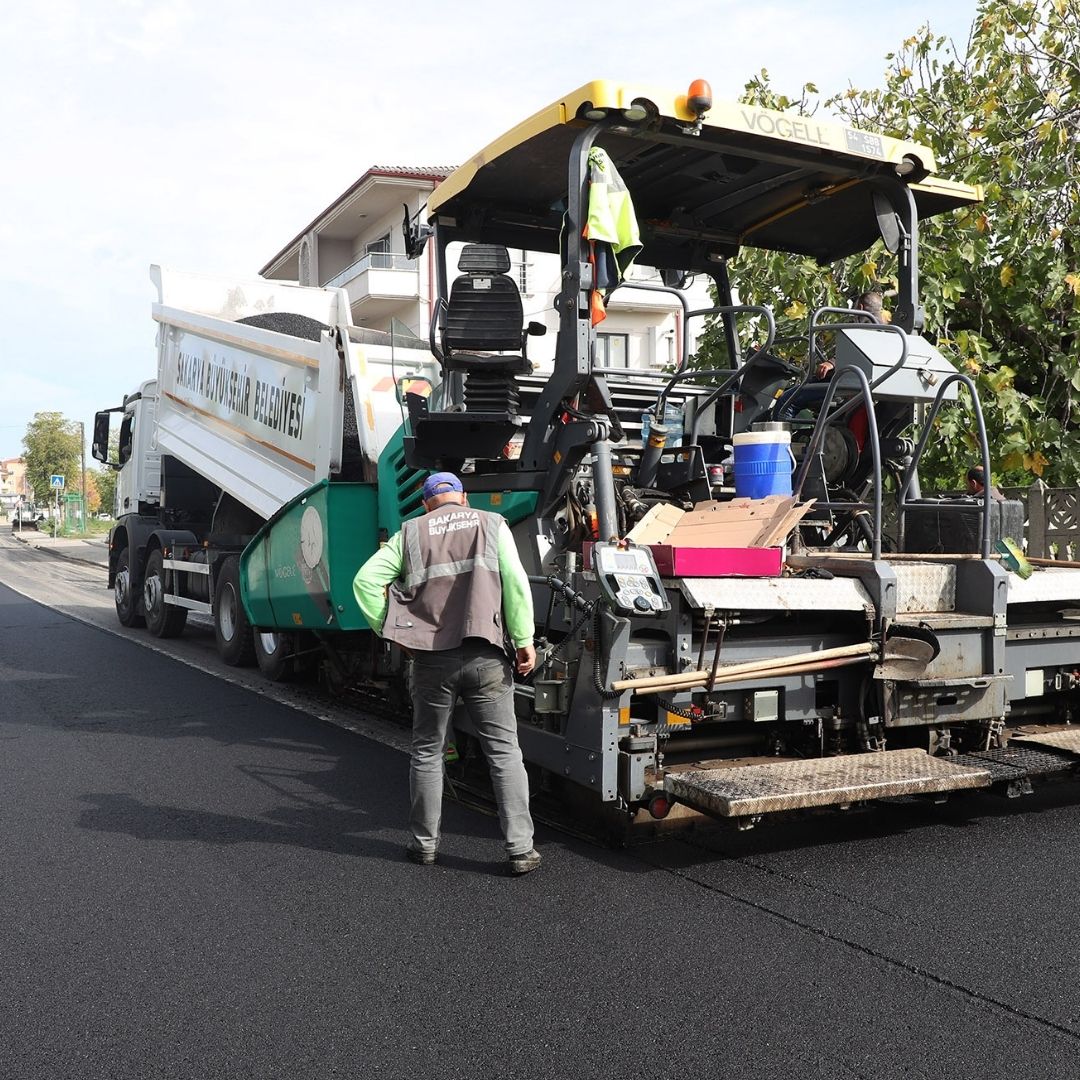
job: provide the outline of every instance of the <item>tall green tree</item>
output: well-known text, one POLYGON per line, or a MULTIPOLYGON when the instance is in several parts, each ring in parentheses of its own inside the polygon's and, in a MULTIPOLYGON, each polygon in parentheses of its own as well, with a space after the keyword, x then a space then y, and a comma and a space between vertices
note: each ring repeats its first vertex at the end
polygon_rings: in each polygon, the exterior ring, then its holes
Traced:
MULTIPOLYGON (((979 206, 922 223, 920 252, 922 296, 927 315, 927 334, 960 369, 974 375, 986 417, 996 478, 1007 483, 1026 483, 1038 476, 1061 485, 1080 484, 1080 172, 1077 153, 1080 128, 1080 0, 982 0, 967 43, 956 44, 923 27, 890 55, 883 88, 853 89, 820 103, 811 84, 794 100, 773 91, 765 71, 746 86, 746 99, 760 104, 809 112, 825 107, 854 125, 930 146, 940 176, 982 186, 985 200, 979 206)), ((880 246, 866 255, 822 269, 808 261, 751 250, 740 254, 732 270, 745 300, 772 303, 782 315, 780 333, 805 332, 805 313, 817 305, 844 303, 866 288, 891 288, 894 259, 880 246)), ((976 452, 976 438, 965 403, 943 409, 927 473, 947 483, 957 483, 976 452)))
POLYGON ((117 472, 107 468, 100 468, 93 471, 97 491, 99 495, 99 504, 96 511, 111 516, 115 513, 115 499, 117 476, 117 472))
POLYGON ((51 498, 50 476, 56 474, 64 475, 68 489, 76 490, 79 486, 81 453, 80 433, 78 423, 67 420, 60 412, 37 412, 29 423, 23 441, 27 478, 38 501, 45 501, 51 498))

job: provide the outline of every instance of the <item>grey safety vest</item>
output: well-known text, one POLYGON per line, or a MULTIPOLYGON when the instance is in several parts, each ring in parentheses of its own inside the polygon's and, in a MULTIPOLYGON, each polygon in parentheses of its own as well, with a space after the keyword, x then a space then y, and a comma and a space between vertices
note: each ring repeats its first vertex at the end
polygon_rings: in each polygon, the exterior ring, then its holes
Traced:
POLYGON ((450 503, 422 516, 405 522, 401 530, 403 567, 399 580, 390 586, 388 608, 382 636, 407 648, 425 651, 438 651, 457 647, 466 638, 478 638, 503 647, 502 588, 498 557, 499 533, 503 519, 498 514, 450 503))

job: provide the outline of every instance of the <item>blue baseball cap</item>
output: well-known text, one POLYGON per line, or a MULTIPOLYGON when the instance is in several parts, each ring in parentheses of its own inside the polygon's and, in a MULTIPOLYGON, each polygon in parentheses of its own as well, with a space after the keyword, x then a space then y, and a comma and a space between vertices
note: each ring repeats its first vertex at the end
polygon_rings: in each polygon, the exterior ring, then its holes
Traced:
POLYGON ((460 480, 455 474, 448 472, 437 472, 428 477, 423 486, 422 497, 425 502, 438 495, 450 492, 462 492, 463 488, 460 480))

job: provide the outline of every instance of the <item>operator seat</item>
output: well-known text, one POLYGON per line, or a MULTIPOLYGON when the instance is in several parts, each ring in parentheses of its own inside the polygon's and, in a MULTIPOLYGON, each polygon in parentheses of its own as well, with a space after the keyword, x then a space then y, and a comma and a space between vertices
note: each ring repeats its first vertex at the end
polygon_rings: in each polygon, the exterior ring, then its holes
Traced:
POLYGON ((523 307, 517 284, 508 274, 511 264, 507 248, 497 245, 470 244, 463 247, 458 264, 461 275, 453 281, 448 299, 437 304, 431 327, 430 344, 446 375, 464 376, 460 405, 430 413, 428 400, 413 394, 405 395, 412 433, 404 438, 406 461, 412 467, 458 469, 465 459, 495 460, 502 457, 509 440, 524 424, 515 376, 533 371, 525 351, 528 336, 546 333, 545 325, 534 322, 523 328, 523 307))
POLYGON ((523 307, 517 284, 508 274, 511 264, 508 251, 504 246, 472 244, 463 248, 457 265, 461 274, 452 284, 443 319, 442 348, 445 369, 465 374, 464 403, 466 412, 502 412, 517 415, 519 399, 513 376, 533 371, 526 354, 527 336, 544 332, 543 324, 533 323, 523 330, 523 307))

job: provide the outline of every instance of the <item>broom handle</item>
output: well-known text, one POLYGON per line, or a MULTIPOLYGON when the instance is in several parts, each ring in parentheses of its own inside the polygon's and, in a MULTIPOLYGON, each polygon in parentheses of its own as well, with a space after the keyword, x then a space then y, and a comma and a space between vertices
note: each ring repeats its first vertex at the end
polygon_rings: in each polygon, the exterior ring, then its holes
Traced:
MULTIPOLYGON (((867 662, 868 657, 856 656, 810 663, 809 662, 782 667, 739 674, 717 676, 713 685, 746 681, 755 678, 759 675, 769 678, 778 678, 794 675, 815 673, 819 671, 867 662)), ((639 696, 656 694, 672 690, 681 691, 707 685, 710 679, 707 673, 692 683, 681 683, 674 685, 645 687, 637 692, 639 696)))
MULTIPOLYGON (((720 668, 717 673, 718 679, 734 675, 750 673, 782 667, 856 656, 866 656, 874 650, 874 645, 868 642, 858 644, 787 656, 760 659, 720 668)), ((646 677, 641 679, 625 679, 612 682, 612 690, 641 689, 657 685, 668 687, 700 678, 708 680, 711 673, 706 670, 646 677)))

